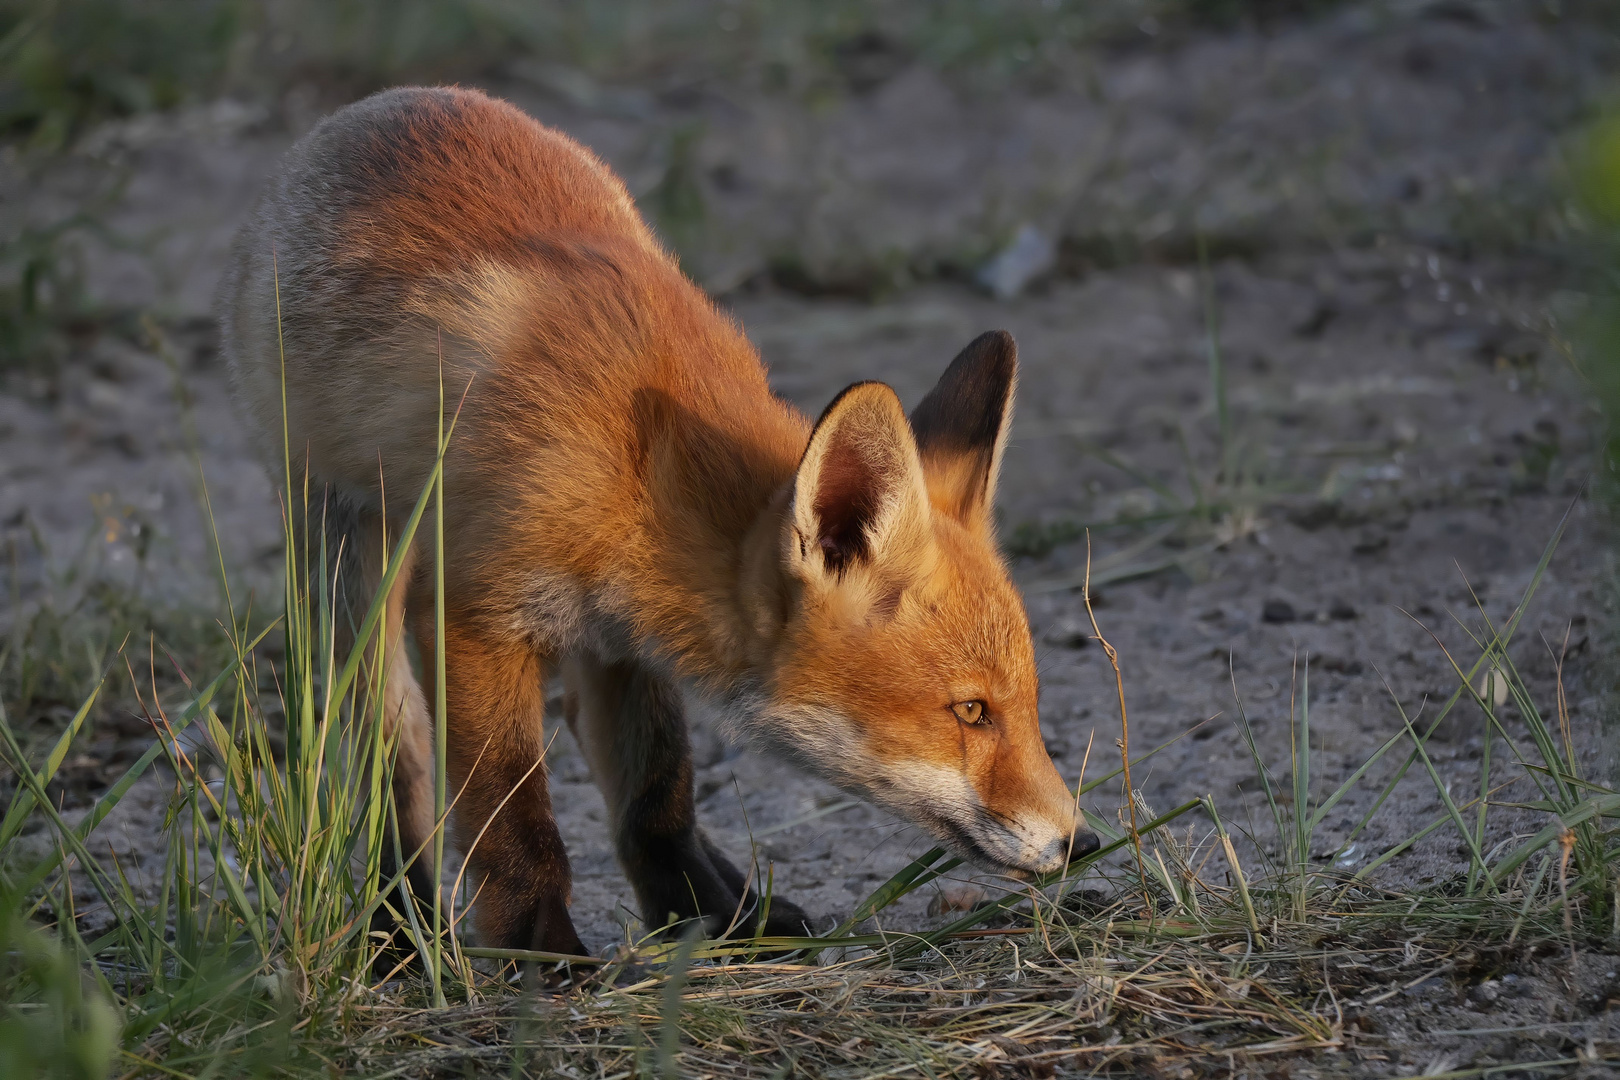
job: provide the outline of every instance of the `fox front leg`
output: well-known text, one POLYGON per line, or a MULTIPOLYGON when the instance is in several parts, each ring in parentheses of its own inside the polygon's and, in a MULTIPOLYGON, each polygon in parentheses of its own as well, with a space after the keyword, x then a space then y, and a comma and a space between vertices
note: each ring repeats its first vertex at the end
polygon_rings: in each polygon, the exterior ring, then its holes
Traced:
MULTIPOLYGON (((474 618, 452 612, 446 625, 448 770, 451 792, 460 792, 455 815, 460 848, 471 851, 471 861, 480 878, 474 915, 480 938, 487 946, 586 955, 567 909, 572 886, 569 860, 551 808, 543 753, 544 660, 528 641, 493 632, 474 618)), ((432 655, 431 611, 415 620, 415 635, 424 657, 432 655)), ((425 698, 433 699, 431 664, 426 664, 425 698)))

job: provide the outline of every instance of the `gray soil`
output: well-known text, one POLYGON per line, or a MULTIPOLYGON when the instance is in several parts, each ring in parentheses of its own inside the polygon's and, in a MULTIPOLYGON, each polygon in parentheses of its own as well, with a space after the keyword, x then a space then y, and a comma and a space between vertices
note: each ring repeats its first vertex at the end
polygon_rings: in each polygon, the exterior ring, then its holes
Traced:
MULTIPOLYGON (((1081 56, 1076 78, 1034 91, 970 94, 926 69, 906 65, 822 108, 700 85, 678 94, 611 89, 517 69, 488 84, 597 149, 643 194, 677 181, 695 184, 705 210, 687 260, 758 342, 778 392, 813 414, 852 379, 882 378, 915 403, 962 344, 988 327, 1013 331, 1023 364, 1017 419, 998 497, 1037 639, 1047 746, 1071 781, 1117 766, 1120 723, 1111 667, 1089 634, 1079 583, 1090 523, 1096 618, 1121 658, 1133 754, 1176 740, 1133 777, 1155 809, 1212 794, 1227 820, 1271 846, 1253 765, 1235 722, 1234 682, 1268 764, 1288 778, 1290 705, 1308 669, 1314 784, 1320 797, 1402 727, 1397 702, 1423 724, 1458 685, 1440 643, 1468 668, 1477 656, 1463 630, 1511 612, 1562 517, 1570 525, 1512 649, 1549 715, 1560 654, 1571 724, 1594 767, 1605 767, 1596 653, 1607 621, 1601 513, 1581 498, 1598 417, 1559 346, 1581 304, 1541 252, 1560 235, 1559 173, 1562 135, 1595 101, 1614 42, 1591 29, 1532 17, 1527 6, 1478 4, 1350 6, 1317 23, 1116 46, 1081 56), (1060 242, 1055 264, 1015 298, 993 299, 963 278, 1025 222, 1060 242), (1214 311, 1232 418, 1224 482, 1206 346, 1214 311), (1172 516, 1163 487, 1192 502, 1192 478, 1229 505, 1203 525, 1172 516), (669 133, 698 124, 697 160, 671 165, 669 133), (1192 255, 1197 234, 1212 244, 1208 278, 1192 255)), ((102 128, 72 155, 42 161, 8 148, 0 167, 5 203, 38 222, 53 220, 124 175, 104 218, 134 249, 83 239, 88 294, 109 310, 151 312, 168 359, 144 330, 78 336, 55 374, 13 376, 0 396, 0 518, 14 539, 23 596, 38 599, 90 529, 98 573, 137 575, 167 602, 215 605, 211 560, 177 387, 188 399, 224 556, 238 584, 273 597, 281 547, 277 501, 227 397, 207 313, 225 245, 260 181, 311 114, 307 93, 268 111, 228 103, 102 128)), ((777 888, 822 918, 839 917, 931 840, 784 765, 722 745, 695 706, 699 813, 728 850, 774 862, 777 888)), ((608 846, 602 803, 565 732, 550 756, 554 806, 575 867, 574 920, 593 949, 623 938, 632 900, 608 846)), ((1466 1002, 1451 982, 1391 1000, 1387 1034, 1570 1021, 1588 1014, 1526 972, 1466 1002)), ((1339 864, 1350 870, 1444 813, 1433 785, 1415 769, 1339 864)), ((1432 756, 1456 792, 1475 790, 1482 744, 1478 710, 1461 708, 1438 730, 1432 756)), ((1381 874, 1390 887, 1434 884, 1462 867, 1456 834, 1443 827, 1381 874)), ((108 829, 148 853, 162 804, 156 784, 108 829)), ((1379 789, 1368 783, 1324 823, 1315 854, 1329 856, 1379 789)), ((1592 956, 1580 981, 1601 1011, 1614 962, 1592 956)), ((929 893, 886 914, 886 926, 926 925, 929 893)), ((1095 790, 1087 808, 1115 819, 1118 783, 1095 790)), ((1485 1044, 1429 1039, 1436 1055, 1464 1058, 1485 1044)), ((1611 1012, 1586 1021, 1581 1038, 1620 1034, 1611 1012)), ((109 719, 108 754, 128 754, 134 736, 109 719)))

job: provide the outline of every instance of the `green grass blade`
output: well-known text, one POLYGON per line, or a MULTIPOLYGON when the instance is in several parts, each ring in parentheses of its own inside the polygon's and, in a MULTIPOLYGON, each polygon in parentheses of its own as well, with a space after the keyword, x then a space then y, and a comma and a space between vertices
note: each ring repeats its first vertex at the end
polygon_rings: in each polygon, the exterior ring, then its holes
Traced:
MULTIPOLYGON (((420 523, 432 499, 443 470, 445 449, 442 445, 426 483, 402 529, 381 580, 381 584, 355 636, 355 645, 335 681, 329 696, 334 700, 341 700, 346 694, 357 673, 364 654, 362 643, 370 641, 385 611, 387 598, 410 550, 420 523)), ((454 417, 445 436, 446 446, 455 426, 454 417)))
POLYGON ((1232 669, 1229 656, 1229 676, 1238 713, 1239 728, 1251 757, 1279 837, 1285 835, 1285 821, 1277 801, 1272 775, 1260 752, 1250 723, 1247 718, 1246 709, 1236 684, 1235 673, 1232 669))
POLYGON ((1390 694, 1407 732, 1414 743, 1414 752, 1419 758, 1428 773, 1449 818, 1453 822, 1469 851, 1471 866, 1484 871, 1484 859, 1479 846, 1463 819, 1436 767, 1428 754, 1423 740, 1419 736, 1393 690, 1385 679, 1385 687, 1390 694))
MULTIPOLYGON (((77 738, 105 683, 104 678, 87 697, 47 756, 39 772, 42 783, 48 785, 55 775, 72 744, 77 738)), ((0 850, 14 838, 24 825, 35 804, 33 790, 24 787, 18 789, 12 803, 0 825, 0 850)), ((3 704, 0 704, 0 722, 5 722, 6 716, 3 704)))
MULTIPOLYGON (((161 740, 157 740, 103 795, 73 831, 81 844, 113 810, 145 772, 164 752, 165 748, 161 740)), ((238 656, 236 662, 221 672, 195 697, 182 714, 180 727, 187 725, 210 703, 214 695, 244 659, 277 624, 273 622, 257 635, 238 656)), ((49 856, 33 869, 21 887, 25 893, 38 886, 60 864, 62 856, 59 848, 57 856, 49 856)), ((9 728, 0 717, 0 723, 9 733, 9 728)))
POLYGON ((1303 889, 1309 868, 1311 830, 1309 826, 1310 738, 1309 713, 1309 654, 1307 654, 1303 673, 1301 705, 1299 713, 1292 783, 1294 798, 1293 807, 1295 873, 1298 885, 1303 889))
MULTIPOLYGON (((433 483, 435 505, 434 534, 434 645, 433 654, 435 678, 434 718, 435 728, 434 799, 436 827, 433 834, 432 867, 434 890, 432 905, 431 971, 433 999, 436 1007, 446 1007, 442 984, 443 966, 442 878, 444 855, 444 828, 447 788, 447 718, 444 517, 444 482, 442 466, 436 473, 433 483)), ((442 339, 439 348, 439 368, 437 422, 438 458, 442 462, 447 449, 445 425, 442 339)))
POLYGON ((1559 814, 1556 821, 1540 831, 1500 861, 1487 875, 1487 880, 1494 886, 1516 870, 1529 858, 1568 831, 1597 817, 1620 813, 1620 794, 1585 800, 1567 812, 1559 814))
POLYGON ((695 922, 684 935, 669 962, 660 996, 660 1016, 656 1055, 656 1073, 660 1080, 679 1080, 680 1072, 677 1062, 680 1040, 680 1018, 682 998, 694 952, 701 938, 702 922, 695 922))

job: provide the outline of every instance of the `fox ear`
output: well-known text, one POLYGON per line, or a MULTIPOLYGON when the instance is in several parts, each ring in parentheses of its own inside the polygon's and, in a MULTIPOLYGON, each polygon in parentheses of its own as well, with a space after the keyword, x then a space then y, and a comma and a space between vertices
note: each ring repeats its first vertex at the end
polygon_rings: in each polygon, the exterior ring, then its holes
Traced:
POLYGON ((888 562, 927 534, 927 491, 913 435, 897 396, 889 386, 876 382, 861 382, 848 387, 827 407, 815 427, 793 482, 791 557, 807 569, 840 578, 854 564, 888 562))
POLYGON ((934 505, 964 524, 986 524, 1010 424, 1017 376, 1016 344, 1007 331, 991 331, 978 336, 957 355, 934 388, 912 412, 911 422, 925 472, 928 491, 934 505))

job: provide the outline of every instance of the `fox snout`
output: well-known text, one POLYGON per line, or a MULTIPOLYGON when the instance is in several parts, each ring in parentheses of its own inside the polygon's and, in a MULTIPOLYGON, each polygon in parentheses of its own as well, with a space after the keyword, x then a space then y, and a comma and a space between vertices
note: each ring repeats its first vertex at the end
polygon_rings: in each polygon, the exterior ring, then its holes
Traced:
POLYGON ((1097 851, 1100 846, 1100 839, 1096 834, 1078 825, 1071 829, 1068 837, 1060 837, 1050 843, 1038 872, 1049 873, 1059 871, 1074 862, 1097 851))
POLYGON ((1044 875, 1059 872, 1071 863, 1098 850, 1100 841, 1097 835, 1083 827, 1083 823, 1071 814, 1056 822, 1038 819, 1034 821, 1003 821, 986 814, 986 827, 974 831, 965 854, 988 869, 1011 873, 1015 876, 1044 875))
POLYGON ((1048 797, 1019 805, 992 804, 969 778, 947 767, 908 763, 891 768, 877 783, 861 785, 861 793, 916 823, 982 869, 1024 879, 1060 871, 1072 862, 1098 850, 1100 839, 1086 828, 1070 794, 1051 765, 1047 783, 1038 785, 1048 797))

